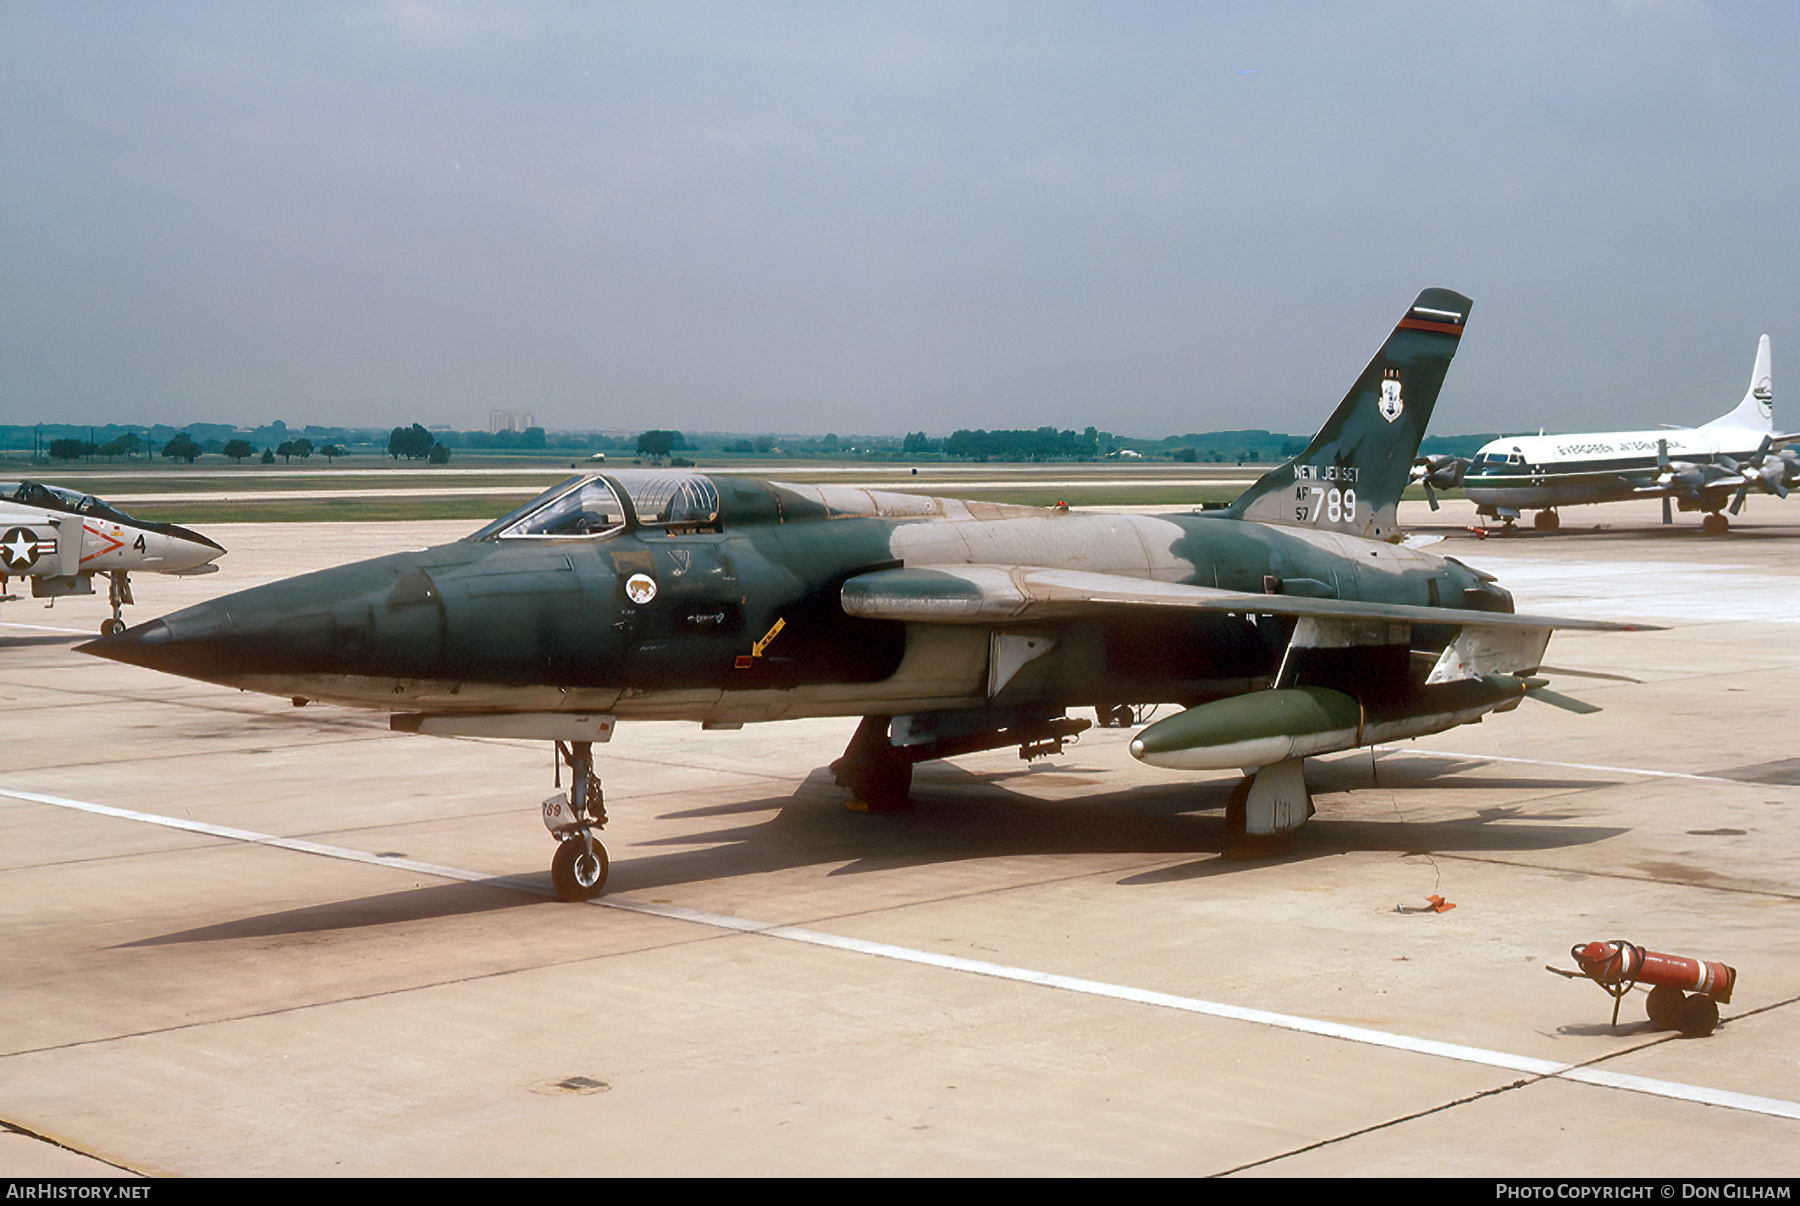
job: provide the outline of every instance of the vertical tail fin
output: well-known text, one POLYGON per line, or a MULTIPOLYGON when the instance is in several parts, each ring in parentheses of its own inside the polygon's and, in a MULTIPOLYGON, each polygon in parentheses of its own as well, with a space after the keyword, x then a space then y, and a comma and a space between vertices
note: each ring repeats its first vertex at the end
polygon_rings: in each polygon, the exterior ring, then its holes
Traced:
POLYGON ((1772 375, 1769 335, 1763 334, 1759 341, 1749 388, 1737 407, 1729 413, 1702 426, 1707 428, 1720 427, 1741 428, 1770 433, 1774 433, 1772 375))
POLYGON ((1340 532, 1375 539, 1387 539, 1397 531, 1396 510, 1445 376, 1472 307, 1470 299, 1447 289, 1423 290, 1306 450, 1294 459, 1266 474, 1233 503, 1228 513, 1233 518, 1340 532))

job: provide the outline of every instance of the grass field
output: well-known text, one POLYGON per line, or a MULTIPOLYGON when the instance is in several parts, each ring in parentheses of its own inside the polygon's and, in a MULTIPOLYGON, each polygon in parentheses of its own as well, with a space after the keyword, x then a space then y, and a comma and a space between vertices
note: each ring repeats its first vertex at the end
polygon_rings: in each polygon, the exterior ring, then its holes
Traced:
POLYGON ((277 494, 252 503, 199 501, 133 502, 125 509, 136 518, 175 523, 203 530, 208 524, 258 522, 280 523, 397 521, 467 519, 478 524, 497 517, 535 495, 531 490, 516 495, 461 498, 404 497, 284 498, 277 494))

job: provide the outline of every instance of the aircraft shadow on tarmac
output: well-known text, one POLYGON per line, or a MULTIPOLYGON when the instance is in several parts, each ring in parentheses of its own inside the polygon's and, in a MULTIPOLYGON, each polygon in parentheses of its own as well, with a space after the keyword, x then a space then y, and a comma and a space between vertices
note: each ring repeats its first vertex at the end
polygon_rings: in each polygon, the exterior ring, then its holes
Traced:
POLYGON ((10 648, 58 645, 67 646, 90 639, 87 633, 70 633, 27 636, 0 636, 0 651, 10 648))
POLYGON ((236 940, 276 938, 447 918, 544 903, 544 895, 505 877, 485 881, 444 883, 265 914, 119 944, 115 949, 236 940))
MULTIPOLYGON (((1444 772, 1482 765, 1479 760, 1418 756, 1381 763, 1375 789, 1400 788, 1396 816, 1333 819, 1331 804, 1274 852, 1253 860, 1227 858, 1224 810, 1234 780, 1176 781, 1053 800, 1029 795, 1008 785, 1066 788, 1101 781, 1103 768, 1079 766, 982 773, 943 763, 921 768, 915 782, 913 807, 889 813, 856 813, 845 808, 845 794, 820 767, 790 795, 662 814, 664 820, 775 814, 743 824, 628 842, 613 864, 608 891, 619 896, 701 881, 838 863, 831 876, 863 874, 987 858, 1106 853, 1196 856, 1193 860, 1118 879, 1120 887, 1197 879, 1354 852, 1433 853, 1539 851, 1590 844, 1624 832, 1618 828, 1568 823, 1575 817, 1551 804, 1490 807, 1444 819, 1409 821, 1404 812, 1407 792, 1461 788, 1570 790, 1605 786, 1604 780, 1448 775, 1444 772), (683 849, 640 855, 645 849, 679 845, 683 849)), ((125 944, 135 946, 278 937, 477 914, 546 903, 548 876, 534 873, 415 888, 233 920, 125 944)), ((1372 789, 1366 759, 1321 763, 1312 774, 1313 790, 1321 795, 1372 789)))

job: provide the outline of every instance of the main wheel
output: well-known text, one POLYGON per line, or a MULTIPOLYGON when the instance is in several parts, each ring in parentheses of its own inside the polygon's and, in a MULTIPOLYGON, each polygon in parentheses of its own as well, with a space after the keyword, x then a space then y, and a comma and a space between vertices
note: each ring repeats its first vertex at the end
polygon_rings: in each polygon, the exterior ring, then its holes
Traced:
POLYGON ((1247 776, 1231 790, 1225 812, 1225 839, 1220 853, 1224 859, 1236 861, 1254 861, 1282 855, 1292 849, 1291 833, 1269 834, 1250 834, 1247 829, 1248 817, 1248 798, 1251 791, 1253 776, 1247 776))
POLYGON ((1703 534, 1715 536, 1725 534, 1729 529, 1729 521, 1722 512, 1709 512, 1703 517, 1702 524, 1703 534))
POLYGON ((552 864, 552 880, 559 899, 571 902, 587 901, 601 894, 609 873, 609 861, 604 845, 594 841, 591 852, 586 842, 579 837, 559 842, 552 864))
POLYGON ((1243 842, 1247 835, 1247 803, 1253 777, 1247 775, 1233 787, 1228 798, 1225 814, 1227 846, 1243 842))
POLYGON ((910 791, 914 768, 912 763, 901 758, 879 759, 875 765, 862 767, 845 786, 849 787, 853 798, 849 806, 854 809, 860 803, 863 807, 858 811, 893 811, 906 808, 911 804, 910 791))
POLYGON ((837 783, 848 789, 852 797, 847 806, 856 811, 889 811, 909 807, 914 763, 887 741, 885 720, 878 726, 870 725, 870 717, 866 719, 844 754, 830 765, 837 783))
POLYGON ((1130 704, 1104 705, 1096 706, 1097 720, 1102 727, 1124 728, 1133 725, 1135 718, 1134 710, 1130 704))
POLYGON ((101 623, 100 630, 102 635, 111 636, 124 632, 127 626, 124 621, 118 618, 109 618, 101 623))
POLYGON ((1560 524, 1560 516, 1553 510, 1540 510, 1534 518, 1534 526, 1537 530, 1546 532, 1558 530, 1560 524))

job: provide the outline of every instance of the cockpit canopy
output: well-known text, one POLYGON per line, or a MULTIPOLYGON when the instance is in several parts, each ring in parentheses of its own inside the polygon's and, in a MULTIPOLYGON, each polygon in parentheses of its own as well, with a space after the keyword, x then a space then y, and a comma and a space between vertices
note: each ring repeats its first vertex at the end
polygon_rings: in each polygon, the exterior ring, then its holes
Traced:
POLYGON ((703 527, 717 524, 720 506, 718 489, 712 479, 700 474, 648 470, 572 477, 471 535, 468 540, 531 538, 574 538, 606 536, 629 527, 703 527))
POLYGON ((138 523, 127 515, 94 496, 81 494, 62 488, 31 481, 0 482, 0 501, 8 501, 44 510, 96 517, 124 523, 138 523))

